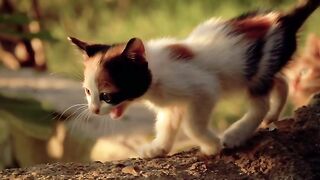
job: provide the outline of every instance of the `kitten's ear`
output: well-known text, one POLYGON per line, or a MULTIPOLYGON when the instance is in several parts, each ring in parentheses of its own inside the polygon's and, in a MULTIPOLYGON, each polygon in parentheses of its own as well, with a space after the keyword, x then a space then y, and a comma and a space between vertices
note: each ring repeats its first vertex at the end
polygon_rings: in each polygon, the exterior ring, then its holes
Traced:
POLYGON ((133 38, 129 40, 123 52, 123 54, 124 54, 131 59, 135 59, 137 57, 144 57, 145 55, 145 50, 144 45, 141 39, 137 38, 133 38))
POLYGON ((88 43, 82 41, 76 38, 72 37, 68 37, 68 40, 78 47, 81 51, 85 52, 86 50, 87 45, 88 47, 88 43))
POLYGON ((91 57, 93 56, 99 52, 108 50, 110 47, 109 45, 101 44, 90 44, 82 41, 76 38, 72 37, 68 37, 68 39, 82 51, 84 55, 89 56, 87 57, 91 57))
POLYGON ((110 46, 109 45, 101 44, 92 44, 94 45, 90 45, 86 46, 86 50, 85 50, 87 55, 90 57, 94 56, 95 55, 99 52, 104 52, 110 48, 110 46))

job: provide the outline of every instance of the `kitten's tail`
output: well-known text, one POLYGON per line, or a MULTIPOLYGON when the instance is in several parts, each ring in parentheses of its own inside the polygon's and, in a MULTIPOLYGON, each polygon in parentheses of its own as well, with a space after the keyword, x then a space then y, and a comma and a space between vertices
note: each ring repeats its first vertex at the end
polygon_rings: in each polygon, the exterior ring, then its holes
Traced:
POLYGON ((294 33, 294 34, 298 31, 305 21, 320 5, 320 0, 304 0, 303 3, 302 3, 295 8, 289 12, 285 14, 279 18, 279 22, 285 27, 289 30, 288 31, 287 33, 294 33))
POLYGON ((260 76, 255 76, 256 79, 258 79, 259 83, 254 83, 250 89, 250 93, 259 95, 267 93, 270 89, 271 85, 270 81, 273 81, 273 76, 277 73, 290 61, 292 56, 296 49, 296 34, 305 21, 312 13, 315 10, 320 6, 320 0, 303 0, 305 1, 289 12, 281 15, 278 19, 278 26, 267 36, 266 41, 264 48, 264 53, 260 61, 268 61, 267 66, 262 68, 260 76))

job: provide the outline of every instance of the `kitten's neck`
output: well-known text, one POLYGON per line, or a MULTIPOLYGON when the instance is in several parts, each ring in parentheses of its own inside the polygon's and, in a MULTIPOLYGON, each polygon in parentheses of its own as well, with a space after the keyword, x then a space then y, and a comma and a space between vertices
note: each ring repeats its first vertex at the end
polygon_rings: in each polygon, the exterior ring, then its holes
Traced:
POLYGON ((165 47, 166 46, 172 42, 174 41, 170 40, 164 41, 152 40, 144 43, 145 51, 145 57, 148 63, 148 67, 151 73, 152 78, 151 83, 147 91, 146 92, 140 99, 149 99, 153 96, 155 92, 160 90, 161 89, 161 85, 163 80, 160 78, 159 69, 159 64, 163 63, 164 60, 168 58, 168 56, 166 56, 166 52, 164 51, 165 47))
POLYGON ((147 91, 142 98, 146 100, 155 101, 161 99, 165 99, 168 94, 168 82, 170 82, 174 76, 175 71, 174 68, 177 67, 177 61, 178 61, 177 57, 173 57, 172 52, 169 47, 175 44, 179 44, 184 45, 183 41, 181 41, 174 39, 159 39, 155 40, 145 42, 145 51, 146 59, 148 62, 148 66, 150 70, 152 76, 152 80, 150 85, 147 91))

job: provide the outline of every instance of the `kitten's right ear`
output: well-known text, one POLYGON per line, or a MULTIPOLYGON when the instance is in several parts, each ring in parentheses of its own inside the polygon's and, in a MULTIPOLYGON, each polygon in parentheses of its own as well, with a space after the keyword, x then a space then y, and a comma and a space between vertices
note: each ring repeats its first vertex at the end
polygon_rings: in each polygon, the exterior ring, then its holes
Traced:
POLYGON ((88 43, 82 41, 76 38, 72 37, 68 37, 68 40, 78 47, 81 51, 86 52, 86 49, 88 45, 88 43))
POLYGON ((141 39, 137 38, 133 38, 129 40, 123 52, 122 53, 126 55, 126 56, 131 58, 134 59, 135 59, 136 56, 144 57, 145 55, 145 50, 144 45, 141 39))

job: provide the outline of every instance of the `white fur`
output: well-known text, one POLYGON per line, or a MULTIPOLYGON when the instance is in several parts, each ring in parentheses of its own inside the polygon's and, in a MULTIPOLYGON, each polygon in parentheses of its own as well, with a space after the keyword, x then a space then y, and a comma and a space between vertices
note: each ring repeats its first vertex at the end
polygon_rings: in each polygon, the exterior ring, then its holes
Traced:
MULTIPOLYGON (((231 126, 222 136, 220 140, 216 134, 208 127, 209 121, 213 107, 221 96, 226 96, 235 91, 245 92, 247 87, 247 81, 244 73, 246 57, 246 51, 250 44, 242 40, 243 36, 228 36, 230 29, 223 23, 218 20, 212 19, 198 26, 185 40, 167 39, 154 40, 145 43, 146 55, 153 78, 151 86, 145 95, 142 97, 149 106, 157 112, 156 133, 156 137, 153 142, 149 145, 144 146, 141 150, 141 157, 149 157, 162 156, 169 152, 173 143, 175 135, 181 123, 185 132, 189 137, 197 142, 201 150, 204 154, 211 155, 218 152, 222 144, 227 147, 233 147, 242 144, 255 130, 259 125, 269 110, 269 96, 254 98, 249 98, 250 106, 248 113, 238 121, 231 126), (195 55, 193 59, 187 60, 172 59, 169 51, 166 47, 171 44, 176 43, 182 44, 191 49, 195 55)), ((275 36, 267 42, 264 50, 265 54, 258 72, 258 76, 262 76, 269 54, 268 52, 279 36, 275 36)), ((273 111, 270 116, 278 117, 280 111, 273 111)))
POLYGON ((266 128, 269 124, 278 120, 280 115, 287 100, 288 95, 289 91, 289 88, 286 80, 281 74, 277 74, 277 75, 274 80, 274 87, 270 95, 271 95, 270 104, 270 109, 265 118, 264 119, 263 123, 261 125, 262 128, 266 128))
POLYGON ((97 87, 97 84, 96 79, 99 66, 99 62, 101 58, 102 54, 97 54, 89 60, 87 60, 86 65, 87 67, 85 68, 84 75, 85 79, 84 77, 83 87, 89 90, 90 91, 90 95, 86 94, 86 98, 88 103, 88 108, 94 113, 95 109, 99 109, 99 113, 97 114, 102 115, 107 114, 112 110, 113 106, 104 102, 105 101, 100 101, 99 97, 100 93, 97 87))

